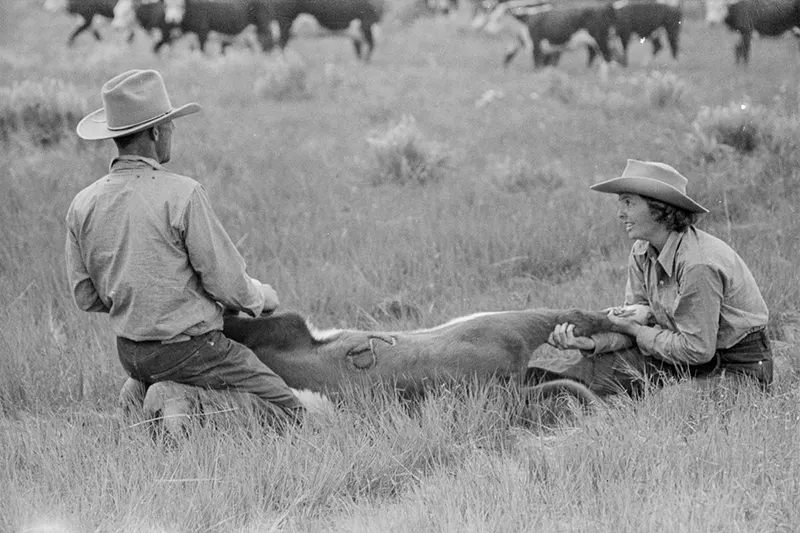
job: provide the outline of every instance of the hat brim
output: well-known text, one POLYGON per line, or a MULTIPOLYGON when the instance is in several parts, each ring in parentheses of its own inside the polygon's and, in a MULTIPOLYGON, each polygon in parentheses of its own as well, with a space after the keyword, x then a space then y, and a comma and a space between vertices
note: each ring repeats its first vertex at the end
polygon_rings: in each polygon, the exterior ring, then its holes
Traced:
POLYGON ((631 193, 659 200, 691 212, 700 213, 709 213, 707 209, 690 198, 677 189, 659 180, 642 177, 618 177, 590 186, 591 189, 599 192, 620 194, 625 193, 631 193))
POLYGON ((77 125, 76 130, 79 137, 86 140, 97 140, 114 138, 138 132, 165 121, 177 118, 198 112, 201 108, 199 104, 195 103, 189 103, 173 109, 172 110, 151 120, 122 129, 109 129, 104 108, 99 109, 85 116, 77 125))

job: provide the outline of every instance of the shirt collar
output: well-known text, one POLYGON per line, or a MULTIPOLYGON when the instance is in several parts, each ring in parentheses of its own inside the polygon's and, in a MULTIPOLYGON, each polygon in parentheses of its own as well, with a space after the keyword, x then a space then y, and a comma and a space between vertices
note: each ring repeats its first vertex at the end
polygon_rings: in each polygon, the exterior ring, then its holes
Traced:
POLYGON ((109 170, 110 172, 116 169, 121 170, 137 168, 143 166, 148 166, 156 170, 164 170, 164 168, 154 159, 143 156, 130 154, 131 155, 123 155, 115 157, 111 162, 109 166, 109 170))
POLYGON ((676 260, 678 249, 685 233, 681 233, 673 231, 669 235, 661 251, 657 254, 655 248, 650 245, 648 241, 638 240, 634 243, 632 253, 641 256, 645 256, 652 261, 657 261, 662 267, 667 276, 672 277, 676 260))

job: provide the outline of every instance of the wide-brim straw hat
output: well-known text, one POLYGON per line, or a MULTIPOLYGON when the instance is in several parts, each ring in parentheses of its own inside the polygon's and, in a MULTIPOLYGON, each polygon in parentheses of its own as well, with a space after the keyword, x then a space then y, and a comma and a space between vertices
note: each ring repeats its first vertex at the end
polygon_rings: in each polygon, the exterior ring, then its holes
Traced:
POLYGON ((655 199, 691 212, 700 213, 708 213, 707 209, 688 196, 686 190, 688 180, 675 169, 665 163, 643 161, 628 159, 627 164, 621 176, 590 186, 591 189, 599 192, 620 194, 625 193, 630 193, 655 199))
POLYGON ((77 126, 76 131, 81 138, 89 140, 109 139, 135 133, 162 122, 200 111, 200 106, 196 103, 190 103, 174 108, 168 96, 164 82, 159 72, 152 70, 129 70, 112 78, 103 85, 101 92, 103 107, 85 116, 77 126))

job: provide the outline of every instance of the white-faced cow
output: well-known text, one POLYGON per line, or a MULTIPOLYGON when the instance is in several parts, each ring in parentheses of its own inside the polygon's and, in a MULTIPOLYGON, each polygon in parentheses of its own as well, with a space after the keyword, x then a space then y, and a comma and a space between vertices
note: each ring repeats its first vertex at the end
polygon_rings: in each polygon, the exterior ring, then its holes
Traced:
MULTIPOLYGON (((679 36, 682 23, 682 14, 679 6, 653 2, 654 1, 620 0, 614 3, 615 11, 615 31, 621 42, 622 50, 619 60, 621 64, 627 65, 628 57, 628 48, 631 37, 635 35, 643 40, 647 39, 651 41, 653 57, 657 55, 663 47, 659 36, 660 30, 665 33, 668 41, 672 58, 677 59, 679 48, 679 36)), ((595 50, 589 49, 589 64, 594 60, 595 50)))
POLYGON ((375 46, 373 29, 380 21, 383 14, 382 0, 267 0, 270 7, 272 17, 277 23, 280 33, 278 43, 281 49, 285 48, 291 36, 291 27, 296 18, 303 14, 309 15, 315 18, 321 27, 336 32, 350 29, 356 56, 368 62, 375 46))
MULTIPOLYGON (((256 26, 256 35, 264 51, 271 50, 273 42, 271 33, 268 7, 263 0, 186 0, 178 20, 172 12, 169 20, 167 16, 167 4, 162 0, 119 0, 115 11, 114 26, 119 28, 139 25, 148 32, 154 29, 160 30, 161 38, 154 46, 154 52, 158 52, 162 46, 171 42, 174 33, 193 33, 197 35, 201 51, 205 51, 205 44, 211 31, 230 37, 238 35, 251 25, 256 26)), ((223 40, 223 52, 226 45, 229 41, 223 40)))
MULTIPOLYGON (((82 18, 82 22, 72 31, 67 41, 69 46, 72 46, 77 36, 84 31, 91 31, 96 40, 101 40, 101 36, 97 29, 92 27, 92 25, 95 15, 109 19, 114 19, 114 9, 118 0, 46 0, 44 4, 45 9, 52 12, 61 11, 65 11, 70 14, 78 16, 82 18)), ((128 43, 132 40, 135 35, 131 31, 128 36, 128 43)))
MULTIPOLYGON (((553 51, 553 47, 568 46, 576 35, 588 34, 591 40, 582 42, 596 48, 607 63, 613 59, 609 38, 615 23, 615 11, 611 3, 596 6, 557 8, 546 9, 530 15, 515 16, 526 23, 532 44, 534 67, 539 67, 558 64, 561 52, 557 48, 553 51)), ((505 59, 509 62, 513 57, 513 53, 505 59)))
POLYGON ((723 0, 708 0, 706 6, 706 21, 711 24, 723 22, 732 30, 740 34, 740 40, 735 47, 734 51, 736 63, 748 64, 752 37, 754 32, 764 36, 776 37, 791 29, 797 37, 800 24, 800 0, 741 0, 730 2, 723 0))
POLYGON ((616 58, 615 51, 611 49, 609 41, 614 22, 614 11, 611 4, 574 5, 554 3, 550 0, 485 0, 479 4, 471 26, 476 29, 482 29, 489 33, 497 33, 502 30, 510 31, 515 38, 515 42, 505 54, 504 65, 508 65, 521 49, 531 50, 535 68, 558 64, 562 51, 585 47, 599 52, 608 61, 616 58))

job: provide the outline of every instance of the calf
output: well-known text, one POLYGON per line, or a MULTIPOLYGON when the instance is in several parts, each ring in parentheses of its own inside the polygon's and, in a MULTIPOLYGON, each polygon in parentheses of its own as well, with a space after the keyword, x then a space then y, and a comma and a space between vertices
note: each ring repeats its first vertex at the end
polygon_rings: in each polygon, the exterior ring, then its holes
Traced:
POLYGON ((265 0, 187 0, 181 7, 180 17, 176 20, 177 16, 173 10, 175 6, 170 2, 171 20, 167 19, 167 4, 162 0, 145 2, 141 0, 119 0, 115 13, 114 23, 115 27, 129 27, 137 22, 143 28, 148 31, 155 29, 160 30, 161 37, 152 50, 157 53, 162 46, 171 42, 173 31, 181 33, 193 33, 197 35, 201 51, 205 52, 205 46, 209 33, 213 31, 229 36, 234 36, 244 31, 249 25, 255 25, 257 37, 264 51, 270 50, 273 43, 269 25, 269 11, 265 0))
POLYGON ((734 48, 735 63, 748 64, 752 37, 753 31, 765 36, 779 36, 790 29, 798 37, 797 29, 800 25, 800 0, 740 0, 730 3, 717 0, 709 0, 707 4, 706 21, 711 24, 723 22, 732 30, 740 34, 740 40, 734 48))
POLYGON ((364 385, 380 382, 392 383, 399 389, 412 392, 420 390, 429 384, 478 377, 523 377, 532 353, 547 340, 555 325, 565 322, 576 324, 575 335, 585 335, 614 329, 605 314, 570 310, 526 309, 528 310, 480 313, 456 319, 434 328, 410 331, 316 330, 301 317, 292 313, 256 318, 233 316, 225 318, 224 332, 226 336, 251 348, 261 360, 295 389, 331 394, 352 383, 364 385))
MULTIPOLYGON (((409 331, 316 330, 297 314, 292 313, 254 318, 227 315, 224 322, 224 332, 227 337, 247 346, 291 387, 305 406, 323 408, 328 394, 334 398, 353 385, 367 387, 380 383, 390 384, 407 397, 421 393, 429 386, 447 382, 493 377, 547 379, 546 372, 525 372, 532 354, 544 342, 557 324, 568 322, 575 325, 574 334, 580 336, 616 329, 604 313, 569 310, 529 309, 525 310, 479 313, 458 318, 434 328, 409 331)), ((160 382, 150 386, 129 378, 121 391, 120 404, 128 415, 138 413, 148 420, 163 416, 167 431, 179 433, 186 429, 188 415, 202 410, 202 405, 220 405, 224 410, 253 408, 253 397, 223 391, 213 392, 170 382, 160 382)), ((586 404, 600 405, 602 401, 584 385, 567 378, 521 388, 523 395, 534 400, 544 395, 568 392, 586 404)), ((649 308, 639 306, 634 312, 637 321, 645 323, 650 315, 649 308)))
MULTIPOLYGON (((97 29, 92 27, 93 20, 96 15, 109 19, 114 19, 114 9, 118 0, 46 0, 44 4, 45 9, 52 12, 63 10, 70 14, 80 16, 84 21, 71 32, 67 42, 68 46, 72 46, 77 36, 81 33, 90 29, 96 40, 101 41, 101 36, 97 29)), ((127 39, 129 43, 133 38, 134 34, 130 32, 127 39)))

